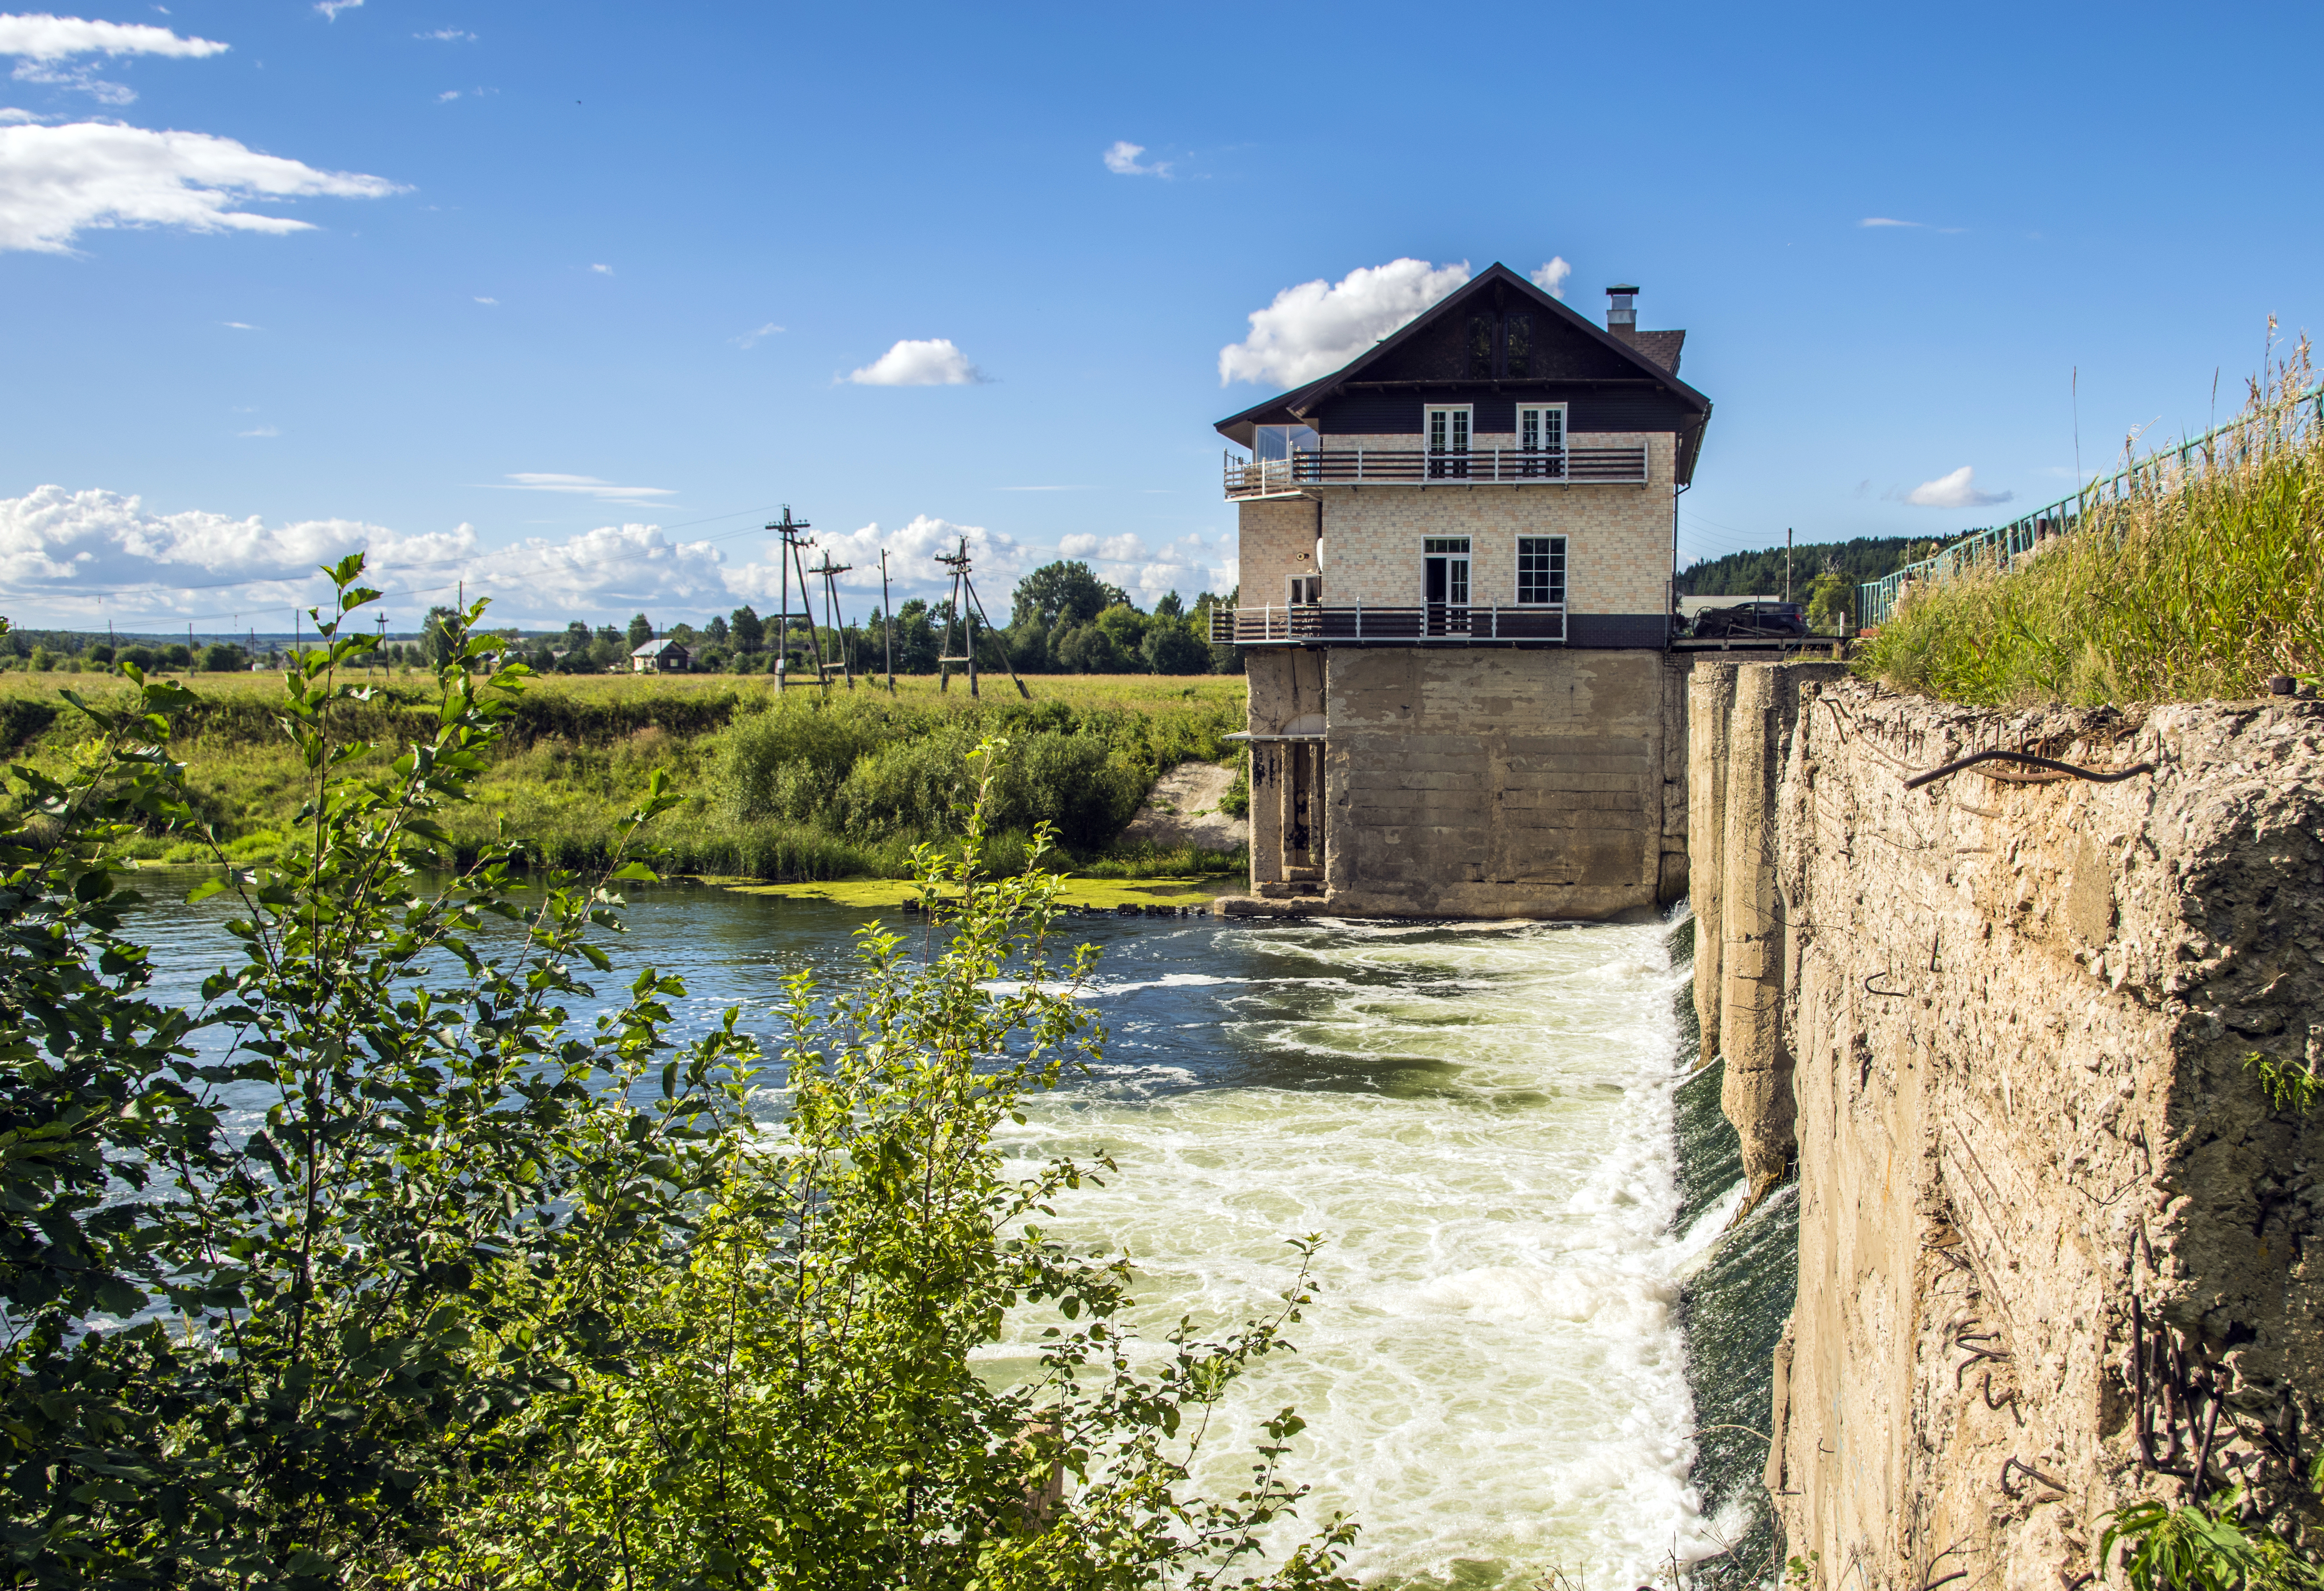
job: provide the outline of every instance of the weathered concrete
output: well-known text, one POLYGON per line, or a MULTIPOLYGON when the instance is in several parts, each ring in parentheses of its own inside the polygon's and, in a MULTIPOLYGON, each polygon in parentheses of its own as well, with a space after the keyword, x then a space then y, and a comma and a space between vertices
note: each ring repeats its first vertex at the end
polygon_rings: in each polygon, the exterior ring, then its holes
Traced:
POLYGON ((1734 701, 1735 664, 1721 660, 1698 660, 1686 685, 1687 803, 1686 837, 1692 911, 1695 918, 1694 996, 1701 1031, 1700 1054, 1706 1064, 1719 1054, 1721 916, 1728 725, 1734 701))
MULTIPOLYGON (((1773 829, 1773 903, 1738 928, 1738 864, 1728 858, 1721 954, 1766 941, 1768 912, 1779 912, 1786 941, 1774 1022, 1794 1068, 1789 1100, 1747 1090, 1739 1129, 1772 1141, 1795 1109, 1801 1214, 1799 1300, 1779 1360, 1769 1476, 1793 1555, 1814 1554, 1816 1585, 1911 1591, 1939 1583, 2061 1591, 2092 1575, 2103 1514, 2135 1496, 2180 1500, 2198 1466, 2214 1488, 2240 1476, 2279 1520, 2324 1406, 2324 1113, 2276 1107, 2261 1089, 2251 1061, 2324 1068, 2324 709, 2312 703, 2173 706, 2141 720, 2107 712, 2002 715, 1959 709, 1762 664, 1740 671, 1734 719, 1768 712, 1792 674, 1801 705, 1771 786, 1746 733, 1735 732, 1726 804, 1766 791, 1758 827, 1729 821, 1725 842, 1773 829), (2151 761, 2155 771, 2116 783, 2013 782, 1979 768, 1908 793, 1904 776, 1997 745, 2112 769, 2151 761)), ((1767 1005, 1741 968, 1722 977, 1721 1043, 1735 1066, 1738 1017, 1767 1005)))
POLYGON ((1603 919, 1682 899, 1688 880, 1684 712, 1687 661, 1657 652, 1412 648, 1291 650, 1250 657, 1250 721, 1253 735, 1322 733, 1319 877, 1295 865, 1297 835, 1285 819, 1296 759, 1314 749, 1258 742, 1253 747, 1251 900, 1226 899, 1222 912, 1318 911, 1364 915, 1603 919))

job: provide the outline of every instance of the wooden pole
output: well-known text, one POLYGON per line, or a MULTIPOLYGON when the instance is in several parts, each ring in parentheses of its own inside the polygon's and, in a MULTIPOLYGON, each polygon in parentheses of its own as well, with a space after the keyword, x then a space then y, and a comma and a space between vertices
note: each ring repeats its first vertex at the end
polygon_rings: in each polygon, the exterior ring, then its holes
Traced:
MULTIPOLYGON (((1030 693, 1022 679, 1015 675, 1012 663, 1009 658, 1005 642, 995 643, 1005 669, 1022 698, 1031 700, 1030 693)), ((982 606, 981 598, 973 592, 973 582, 968 580, 964 570, 964 583, 967 588, 967 596, 974 612, 984 618, 989 634, 993 629, 990 618, 982 606)))
POLYGON ((888 551, 882 548, 881 554, 883 658, 888 686, 892 697, 897 693, 892 652, 892 601, 890 590, 888 572, 888 551))

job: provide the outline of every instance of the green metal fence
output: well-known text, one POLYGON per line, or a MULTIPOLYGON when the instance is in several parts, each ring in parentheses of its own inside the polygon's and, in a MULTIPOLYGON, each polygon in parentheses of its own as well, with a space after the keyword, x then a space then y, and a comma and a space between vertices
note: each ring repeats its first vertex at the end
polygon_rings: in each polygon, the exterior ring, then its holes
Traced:
MULTIPOLYGON (((1858 623, 1868 626, 1884 623, 1905 590, 1914 583, 1937 581, 1978 567, 2006 570, 2014 561, 2035 551, 2047 541, 2070 532, 2089 513, 2107 504, 2154 489, 2188 472, 2245 460, 2253 450, 2252 429, 2283 412, 2278 410, 2244 416, 2131 464, 2111 476, 2090 483, 2077 493, 2000 526, 1974 531, 1933 555, 1858 587, 1858 623), (2227 447, 2218 446, 2222 438, 2234 439, 2227 447)), ((2313 405, 2319 424, 2324 424, 2324 381, 2302 393, 2292 406, 2313 405)))

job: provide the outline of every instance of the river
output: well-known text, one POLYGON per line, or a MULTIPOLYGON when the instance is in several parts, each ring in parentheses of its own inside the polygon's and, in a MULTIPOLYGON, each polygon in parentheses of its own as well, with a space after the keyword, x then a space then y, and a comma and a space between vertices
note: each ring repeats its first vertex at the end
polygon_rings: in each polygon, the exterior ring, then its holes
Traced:
MULTIPOLYGON (((1103 950, 1093 999, 1111 1033, 1103 1068, 1038 1104, 1013 1148, 1028 1155, 1111 1153, 1120 1170, 1061 1208, 1052 1234, 1133 1258, 1142 1320, 1217 1322, 1263 1310, 1291 1277, 1286 1237, 1321 1234, 1316 1300, 1292 1335, 1301 1352, 1266 1364, 1232 1399, 1198 1476, 1221 1488, 1240 1483, 1258 1420, 1291 1403, 1307 1419, 1293 1473, 1314 1486, 1306 1522, 1342 1509, 1363 1522, 1352 1570, 1379 1585, 1490 1586, 1532 1583, 1556 1568, 1588 1588, 1667 1581, 1674 1559, 1701 1583, 1754 1585, 1766 1575, 1761 1460, 1768 1346, 1789 1304, 1792 1229, 1785 1198, 1726 1235, 1741 1189, 1731 1134, 1716 1113, 1717 1070, 1698 1073, 1684 993, 1692 923, 1617 926, 1076 919, 1066 926, 1103 950)), ((858 913, 825 904, 677 886, 637 891, 618 976, 646 961, 687 978, 679 1029, 698 1031, 731 1004, 763 1013, 802 967, 842 972, 858 913)), ((182 999, 232 951, 217 901, 140 914, 167 994, 182 999)), ((1005 1374, 1017 1345, 1002 1343, 988 1368, 1005 1374)))

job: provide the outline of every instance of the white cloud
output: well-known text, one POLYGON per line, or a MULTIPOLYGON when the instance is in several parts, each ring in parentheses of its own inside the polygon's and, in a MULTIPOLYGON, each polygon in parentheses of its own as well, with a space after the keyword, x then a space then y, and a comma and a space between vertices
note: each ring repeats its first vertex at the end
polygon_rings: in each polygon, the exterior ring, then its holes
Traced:
POLYGON ((594 273, 604 274, 609 276, 614 274, 613 268, 604 264, 593 264, 588 269, 594 273))
POLYGON ((194 133, 148 130, 112 123, 87 122, 51 126, 23 124, 0 128, 0 249, 67 253, 75 236, 88 228, 172 225, 200 233, 235 230, 283 234, 311 228, 311 223, 229 208, 253 196, 284 199, 315 195, 373 199, 400 191, 398 185, 378 177, 318 170, 293 160, 257 153, 231 139, 194 133))
POLYGON ((1926 224, 1913 221, 1880 217, 1871 217, 1861 219, 1858 224, 1859 227, 1868 228, 1889 227, 1908 228, 1923 228, 1926 224))
POLYGON ((43 14, 0 15, 0 53, 49 62, 83 54, 127 55, 141 54, 198 58, 222 53, 230 49, 226 43, 177 35, 169 29, 145 24, 129 24, 43 14))
POLYGON ((1168 176, 1172 162, 1157 162, 1148 164, 1139 163, 1139 157, 1145 153, 1145 146, 1126 141, 1117 141, 1102 153, 1102 158, 1107 170, 1116 174, 1168 176))
POLYGON ((1972 467, 1965 465, 1953 472, 1919 485, 1904 495, 1903 502, 1914 505, 1952 509, 1987 506, 2009 502, 2015 495, 2011 492, 1989 493, 1978 489, 1974 483, 1972 467))
POLYGON ((1283 290, 1269 306, 1249 316, 1252 330, 1243 341, 1222 348, 1218 358, 1222 386, 1237 380, 1293 387, 1337 369, 1469 281, 1467 263, 1439 267, 1412 258, 1400 258, 1381 266, 1354 270, 1335 285, 1320 279, 1283 290))
POLYGON ((1564 283, 1571 277, 1572 266, 1561 256, 1553 256, 1551 260, 1529 274, 1531 282, 1555 299, 1563 300, 1564 283))
POLYGON ((587 496, 599 501, 623 503, 641 503, 676 495, 674 489, 619 486, 594 476, 557 473, 522 472, 509 474, 506 484, 492 483, 495 489, 541 492, 587 496))
POLYGON ((253 331, 262 329, 253 324, 237 321, 220 322, 225 328, 253 331))
POLYGON ((429 32, 419 32, 412 35, 415 39, 434 42, 474 42, 476 38, 475 32, 456 28, 447 27, 429 32))
POLYGON ((786 329, 783 326, 773 323, 766 323, 759 328, 729 340, 738 347, 747 349, 766 338, 783 333, 786 329))
POLYGON ((360 8, 365 0, 318 0, 313 9, 326 16, 327 20, 335 23, 338 14, 345 10, 360 8))
POLYGON ((85 93, 105 105, 125 106, 138 98, 134 91, 124 84, 99 78, 94 68, 84 66, 57 68, 29 60, 19 63, 12 75, 16 80, 71 89, 85 93))
POLYGON ((947 338, 923 340, 901 339, 879 359, 849 374, 844 380, 856 384, 902 386, 978 384, 988 380, 947 338))
POLYGON ((0 107, 0 125, 13 125, 22 123, 35 123, 42 119, 34 113, 17 107, 0 107))
MULTIPOLYGON (((934 561, 937 553, 954 553, 965 535, 973 561, 973 578, 989 610, 1005 624, 1008 591, 1032 563, 1030 550, 1011 536, 930 515, 919 515, 894 531, 883 531, 876 522, 849 532, 813 532, 814 545, 806 551, 806 562, 811 570, 828 550, 834 564, 849 566, 850 571, 838 578, 841 586, 874 596, 881 589, 881 550, 887 550, 890 585, 899 601, 910 595, 930 595, 949 587, 950 570, 934 561)), ((760 604, 780 598, 781 568, 771 542, 763 559, 724 571, 725 585, 737 599, 760 604)), ((796 602, 797 576, 790 582, 796 602)))
POLYGON ((1077 533, 1065 535, 1058 543, 1060 553, 1067 559, 1082 559, 1097 551, 1101 544, 1101 539, 1093 534, 1077 533))
POLYGON ((461 90, 454 89, 440 92, 438 97, 439 103, 444 103, 456 100, 461 97, 461 90))
POLYGON ((139 497, 99 490, 69 493, 59 486, 44 486, 20 498, 0 500, 0 598, 22 622, 30 609, 48 617, 94 620, 203 615, 241 605, 247 613, 317 599, 317 567, 358 549, 373 551, 383 572, 433 565, 475 553, 475 539, 466 524, 451 533, 404 536, 381 526, 344 519, 308 520, 270 529, 256 516, 240 519, 198 510, 159 516, 143 513, 139 497))
POLYGON ((473 301, 480 305, 492 306, 497 306, 499 301, 495 297, 475 296, 473 301))
POLYGON ((1106 560, 1119 562, 1135 561, 1148 557, 1148 550, 1142 539, 1134 533, 1122 533, 1106 539, 1100 546, 1100 556, 1106 560))
POLYGON ((1232 532, 1222 533, 1213 541, 1195 532, 1151 552, 1139 535, 1127 532, 1105 538, 1085 532, 1061 537, 1056 548, 1061 558, 1088 560, 1100 578, 1123 587, 1145 606, 1173 589, 1190 601, 1201 589, 1229 590, 1237 580, 1232 532))
POLYGON ((263 425, 241 431, 236 434, 242 438, 272 438, 281 436, 280 429, 271 425, 263 425))

